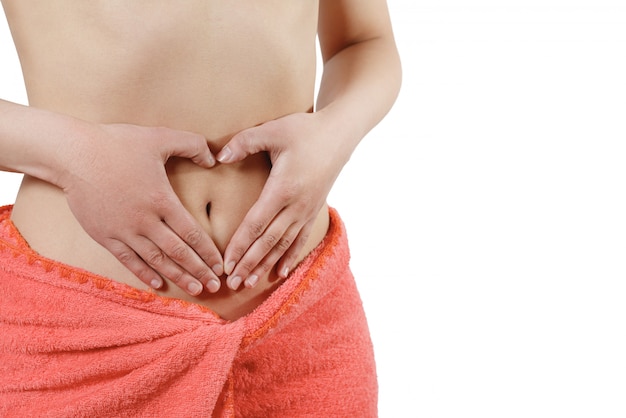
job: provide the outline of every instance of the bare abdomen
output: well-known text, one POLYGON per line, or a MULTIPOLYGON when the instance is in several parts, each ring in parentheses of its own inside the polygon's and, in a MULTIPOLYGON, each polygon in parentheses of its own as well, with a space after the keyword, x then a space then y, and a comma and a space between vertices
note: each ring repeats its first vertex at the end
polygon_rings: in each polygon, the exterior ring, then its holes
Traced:
MULTIPOLYGON (((148 287, 123 266, 114 256, 88 236, 74 217, 61 190, 54 186, 26 175, 16 200, 12 216, 13 221, 31 247, 42 256, 89 271, 136 288, 148 290, 148 287)), ((171 159, 167 165, 168 174, 174 190, 186 208, 202 226, 223 252, 234 232, 258 197, 269 172, 269 163, 265 154, 259 154, 233 165, 219 165, 211 169, 204 169, 184 159, 171 159)), ((237 292, 228 289, 224 281, 219 292, 212 294, 206 291, 197 297, 191 296, 168 281, 157 293, 163 296, 185 300, 205 306, 227 319, 235 319, 250 312, 267 298, 280 284, 275 272, 260 279, 255 289, 240 288, 237 292)), ((317 223, 305 248, 300 255, 300 260, 319 243, 325 234, 327 225, 327 213, 325 207, 319 214, 317 223)))

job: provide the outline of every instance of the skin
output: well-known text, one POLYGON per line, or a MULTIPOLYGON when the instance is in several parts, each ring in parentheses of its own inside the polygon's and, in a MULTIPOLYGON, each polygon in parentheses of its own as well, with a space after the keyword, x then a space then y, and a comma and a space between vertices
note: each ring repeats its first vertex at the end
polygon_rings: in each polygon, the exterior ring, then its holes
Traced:
POLYGON ((203 1, 150 3, 113 1, 100 2, 21 0, 3 0, 3 5, 22 65, 30 106, 0 101, 0 169, 25 173, 11 218, 33 249, 45 256, 142 289, 155 288, 159 294, 202 304, 226 319, 237 319, 258 306, 323 238, 328 227, 327 196, 337 176, 364 135, 386 114, 396 97, 400 82, 400 67, 384 0, 344 0, 248 2, 203 1), (315 35, 318 34, 325 67, 314 113, 315 35))

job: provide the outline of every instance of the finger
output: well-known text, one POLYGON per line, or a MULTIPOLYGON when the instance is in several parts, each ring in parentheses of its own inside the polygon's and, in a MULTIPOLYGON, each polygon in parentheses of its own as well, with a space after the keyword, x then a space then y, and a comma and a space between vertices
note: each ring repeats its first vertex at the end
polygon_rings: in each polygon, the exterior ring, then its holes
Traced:
MULTIPOLYGON (((274 265, 270 265, 258 266, 266 257, 272 251, 282 254, 291 246, 291 243, 297 234, 297 230, 289 232, 292 222, 282 222, 278 216, 253 243, 238 262, 236 267, 227 280, 227 284, 232 288, 243 280, 247 280, 251 272, 255 269, 259 267, 261 271, 269 271, 274 265)), ((279 257, 276 257, 274 261, 277 261, 279 257)), ((252 281, 256 280, 253 277, 252 281)))
POLYGON ((113 239, 103 244, 122 264, 144 283, 154 289, 160 289, 163 285, 163 281, 162 277, 139 257, 136 252, 127 245, 117 239, 113 239))
MULTIPOLYGON (((194 265, 198 272, 206 274, 205 268, 208 266, 212 269, 212 279, 221 276, 224 272, 222 255, 214 242, 196 220, 177 199, 166 206, 162 207, 163 219, 167 226, 199 256, 203 261, 201 269, 197 264, 194 265)), ((180 264, 183 268, 187 269, 190 273, 194 273, 195 269, 190 271, 186 264, 180 264)), ((201 279, 200 275, 195 277, 201 279)))
MULTIPOLYGON (((202 283, 193 277, 174 262, 168 256, 162 249, 148 238, 143 236, 136 236, 134 241, 127 243, 142 260, 163 277, 169 280, 194 297, 202 291, 202 283)), ((161 229, 167 229, 164 225, 161 229)))
POLYGON ((150 255, 151 259, 145 260, 151 265, 156 262, 161 262, 165 267, 169 269, 169 274, 161 268, 156 269, 163 274, 177 285, 192 295, 197 295, 201 292, 204 285, 209 291, 214 292, 219 288, 219 280, 215 274, 198 255, 177 234, 164 224, 162 222, 163 228, 154 228, 155 234, 148 238, 157 246, 150 255), (195 285, 200 282, 200 289, 195 285))
POLYGON ((213 167, 216 163, 215 158, 211 152, 207 142, 206 138, 201 135, 189 132, 175 130, 164 128, 154 128, 158 130, 157 135, 162 141, 165 160, 172 156, 176 156, 190 159, 195 163, 202 167, 209 168, 213 167))
POLYGON ((272 195, 271 191, 267 191, 269 183, 266 184, 257 202, 251 207, 241 223, 233 235, 224 253, 224 271, 227 275, 231 275, 235 267, 251 245, 264 233, 267 227, 284 206, 282 202, 278 199, 273 200, 267 197, 272 195))
MULTIPOLYGON (((251 272, 251 273, 244 282, 244 285, 248 288, 254 287, 258 281, 260 277, 263 277, 267 274, 274 268, 281 257, 292 249, 298 243, 298 248, 303 248, 299 243, 300 239, 299 237, 300 227, 294 223, 287 229, 279 242, 264 257, 251 272)), ((278 276, 282 278, 287 278, 288 272, 283 276, 278 276)), ((245 256, 241 264, 245 264, 245 256)))
POLYGON ((280 260, 276 266, 278 276, 283 279, 287 278, 289 274, 293 269, 297 259, 308 240, 313 226, 313 222, 309 222, 301 229, 293 243, 280 259, 280 260))
POLYGON ((268 145, 265 138, 267 137, 265 125, 259 125, 259 126, 247 129, 235 134, 216 156, 217 160, 222 163, 231 163, 241 161, 251 154, 255 154, 264 151, 268 151, 268 145))

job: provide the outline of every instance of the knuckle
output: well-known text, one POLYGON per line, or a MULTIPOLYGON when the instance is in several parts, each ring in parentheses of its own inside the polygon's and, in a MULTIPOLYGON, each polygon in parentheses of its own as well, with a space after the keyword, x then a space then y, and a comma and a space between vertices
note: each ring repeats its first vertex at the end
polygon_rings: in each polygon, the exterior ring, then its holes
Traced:
POLYGON ((267 259, 265 259, 260 262, 256 268, 257 274, 262 275, 269 271, 270 271, 274 264, 267 259))
POLYGON ((155 191, 151 193, 150 198, 152 205, 157 208, 158 211, 162 211, 171 207, 171 199, 169 193, 162 191, 155 191))
POLYGON ((237 142, 238 142, 244 147, 249 147, 250 145, 254 143, 255 137, 253 130, 247 130, 240 132, 238 136, 237 137, 237 142))
POLYGON ((212 271, 211 267, 209 266, 214 266, 217 264, 221 264, 223 263, 223 259, 217 255, 211 252, 212 253, 207 253, 199 254, 203 262, 208 266, 210 271, 212 271))
POLYGON ((265 234, 262 239, 262 243, 265 248, 266 252, 274 248, 278 240, 278 238, 273 234, 265 234))
POLYGON ((207 146, 207 142, 205 138, 201 135, 197 133, 191 132, 187 132, 188 137, 190 141, 191 141, 200 149, 207 146))
POLYGON ((287 251, 291 246, 292 242, 291 239, 287 238, 288 237, 283 237, 283 238, 279 240, 275 247, 276 251, 283 253, 287 251))
POLYGON ((187 249, 184 245, 178 244, 177 244, 169 248, 168 254, 170 258, 178 262, 180 262, 186 259, 187 253, 188 255, 187 249))
POLYGON ((265 226, 263 223, 259 222, 252 222, 248 225, 248 229, 249 233, 251 239, 255 239, 261 235, 264 232, 265 226))
POLYGON ((200 229, 195 228, 183 234, 183 239, 189 244, 193 246, 197 245, 198 244, 202 241, 203 235, 200 229))
POLYGON ((115 254, 117 259, 123 264, 126 265, 130 263, 135 260, 136 256, 136 255, 133 251, 127 250, 124 250, 120 251, 115 254))
MULTIPOLYGON (((277 195, 276 197, 279 201, 284 202, 290 202, 300 195, 300 186, 291 182, 286 182, 276 191, 277 195)), ((296 204, 301 200, 296 199, 296 204)))
POLYGON ((234 247, 232 251, 232 256, 238 260, 240 260, 244 255, 246 251, 246 249, 242 247, 238 246, 236 247, 234 247))
POLYGON ((294 180, 295 181, 291 181, 286 184, 283 192, 286 197, 292 197, 300 193, 301 186, 299 183, 294 180))
POLYGON ((130 227, 138 230, 142 228, 147 222, 149 216, 145 211, 141 210, 133 210, 128 216, 128 218, 131 224, 130 227))
POLYGON ((256 266, 256 264, 254 264, 249 260, 245 260, 245 259, 241 261, 240 261, 238 266, 238 270, 244 272, 244 275, 246 275, 253 270, 256 266))
POLYGON ((161 250, 157 249, 156 249, 151 251, 146 255, 145 261, 147 262, 151 265, 158 265, 162 264, 165 258, 164 254, 161 250))
POLYGON ((223 261, 223 259, 220 252, 216 249, 216 250, 203 254, 202 259, 210 266, 212 266, 216 264, 221 264, 223 261))
POLYGON ((311 205, 312 197, 307 194, 303 194, 295 203, 294 201, 294 206, 296 210, 301 213, 305 213, 308 212, 309 206, 311 205))
POLYGON ((308 242, 310 236, 310 232, 306 231, 308 232, 301 232, 296 241, 296 245, 300 246, 304 246, 306 242, 308 242))
POLYGON ((195 278, 202 281, 206 281, 212 278, 211 270, 207 268, 203 268, 196 270, 196 271, 194 275, 195 278))

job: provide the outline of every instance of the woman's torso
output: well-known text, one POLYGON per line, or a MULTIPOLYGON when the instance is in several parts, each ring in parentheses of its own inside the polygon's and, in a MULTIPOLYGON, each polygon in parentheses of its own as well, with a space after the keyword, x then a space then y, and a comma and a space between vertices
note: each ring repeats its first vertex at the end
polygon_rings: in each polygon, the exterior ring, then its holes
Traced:
MULTIPOLYGON (((315 79, 315 39, 317 23, 317 1, 197 0, 187 2, 163 1, 68 1, 4 0, 3 4, 21 61, 30 105, 70 115, 84 120, 101 123, 128 123, 147 126, 161 126, 195 132, 205 136, 215 153, 238 131, 290 113, 311 111, 315 79)), ((103 275, 138 288, 147 288, 105 250, 85 233, 71 213, 61 190, 39 180, 26 176, 15 203, 13 220, 34 250, 47 257, 103 275)), ((257 154, 236 165, 203 169, 186 160, 174 159, 167 164, 170 181, 184 205, 206 230, 222 251, 261 190, 270 168, 266 155, 257 154), (209 202, 211 206, 210 216, 205 210, 209 202)), ((204 292, 201 297, 192 297, 174 286, 168 286, 164 295, 193 301, 207 306, 226 318, 235 318, 248 312, 265 299, 278 282, 265 276, 256 288, 232 292, 224 286, 215 296, 204 292)), ((301 258, 320 242, 326 231, 328 219, 325 207, 321 212, 301 258)))

